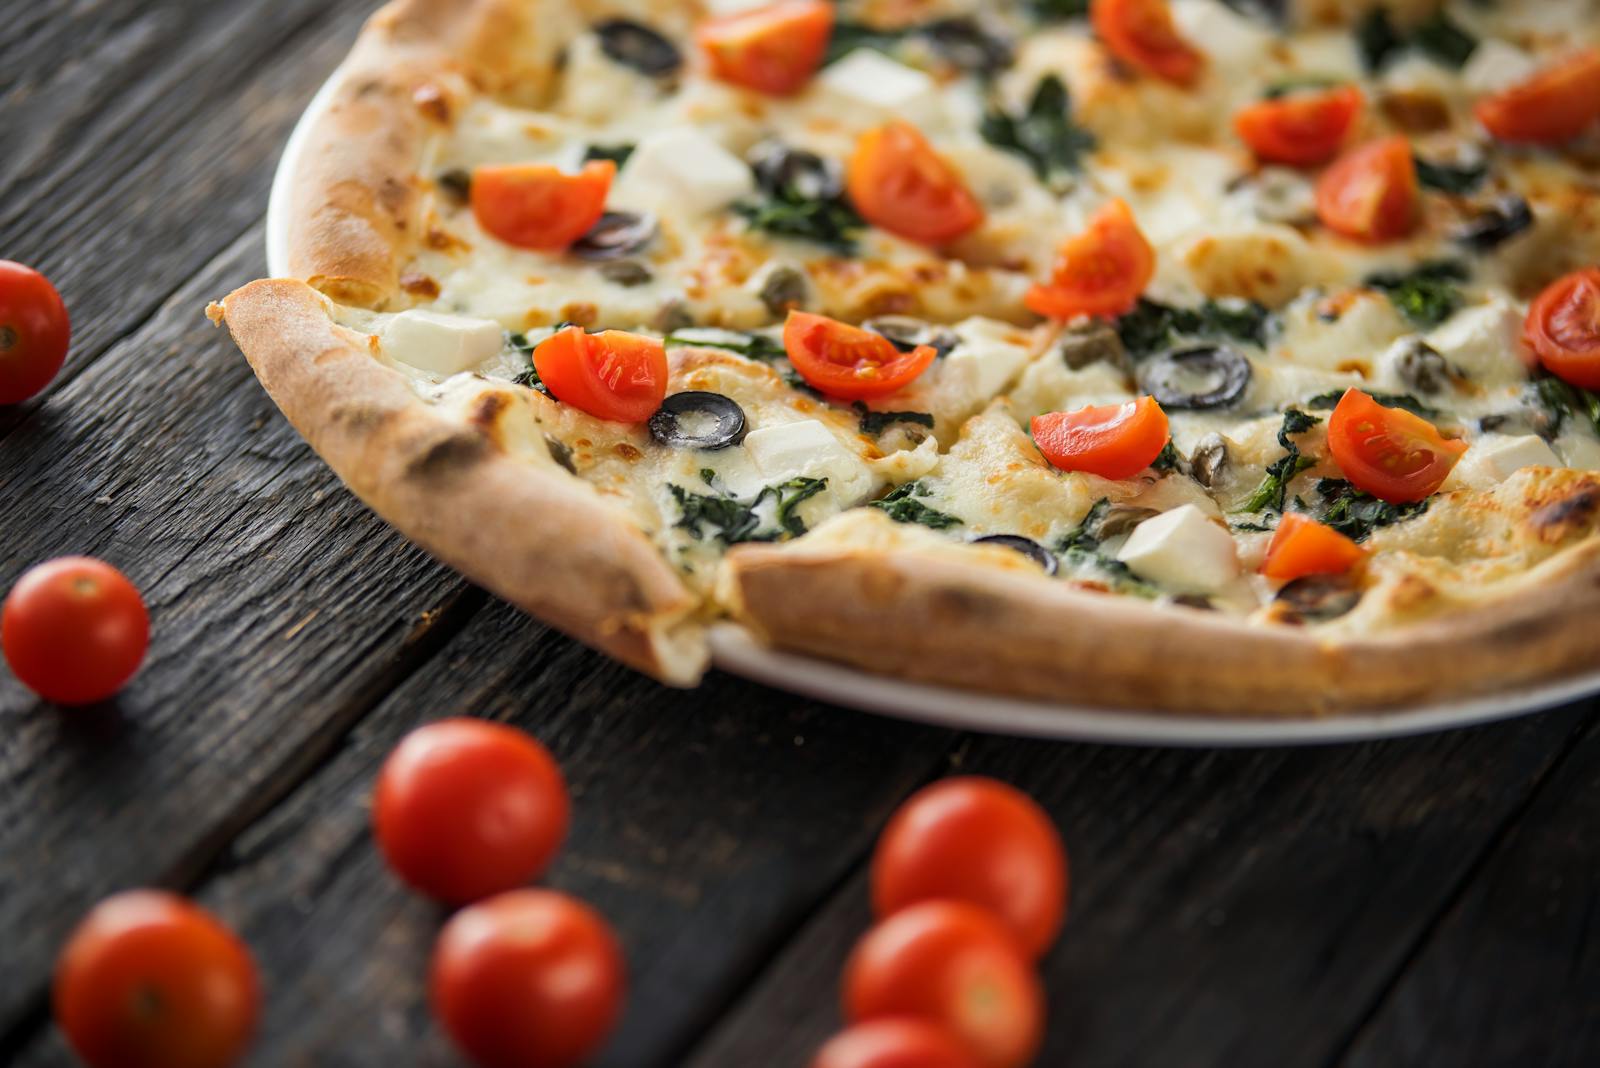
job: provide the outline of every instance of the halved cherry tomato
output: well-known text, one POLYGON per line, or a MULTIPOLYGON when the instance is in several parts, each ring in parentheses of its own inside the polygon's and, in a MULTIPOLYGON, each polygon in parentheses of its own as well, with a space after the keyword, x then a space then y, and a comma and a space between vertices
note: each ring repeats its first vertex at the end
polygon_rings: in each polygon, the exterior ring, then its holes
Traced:
POLYGON ((893 393, 922 374, 935 361, 936 349, 921 344, 906 353, 882 335, 815 314, 791 310, 784 324, 783 343, 788 358, 807 383, 825 394, 848 400, 864 399, 893 393))
POLYGON ((1348 537, 1317 521, 1299 513, 1284 513, 1269 544, 1260 573, 1270 579, 1288 581, 1308 575, 1341 574, 1356 566, 1365 556, 1364 550, 1348 537))
POLYGON ((513 164, 480 166, 473 171, 469 199, 478 224, 487 232, 502 241, 523 248, 546 251, 561 251, 589 231, 601 217, 617 166, 610 160, 591 160, 576 174, 567 173, 550 164, 513 164))
POLYGON ((1235 130, 1261 161, 1295 166, 1313 166, 1327 161, 1337 153, 1362 107, 1364 98, 1360 88, 1349 85, 1315 92, 1298 93, 1249 105, 1235 114, 1235 130))
POLYGON ((1600 389, 1600 268, 1590 268, 1569 274, 1547 287, 1533 302, 1525 322, 1524 338, 1542 365, 1551 373, 1572 384, 1588 389, 1600 389))
POLYGON ((1066 911, 1068 876, 1066 852, 1050 817, 1029 796, 1006 784, 983 777, 957 777, 940 781, 917 792, 898 809, 879 839, 871 866, 872 897, 876 914, 882 919, 915 902, 937 899, 958 900, 984 907, 1007 924, 1030 955, 1040 957, 1058 934, 1066 911))
POLYGON ((507 892, 461 910, 444 926, 435 945, 430 974, 430 995, 433 1011, 457 1046, 482 1068, 568 1068, 587 1061, 608 1037, 621 1007, 625 982, 623 957, 616 938, 606 921, 586 905, 558 892, 530 889, 507 892))
POLYGON ((23 574, 0 607, 0 642, 6 660, 22 683, 45 699, 64 705, 84 705, 107 699, 123 688, 140 667, 149 643, 149 616, 139 590, 115 567, 89 557, 66 557, 42 563, 23 574))
POLYGON ((852 1027, 833 1037, 819 1051, 809 1068, 980 1068, 979 1062, 951 1032, 930 1020, 906 1017, 875 1019, 852 1027))
POLYGON ((260 998, 256 967, 247 949, 229 929, 190 901, 169 893, 145 890, 121 893, 98 904, 74 931, 57 961, 53 987, 54 1017, 72 1047, 91 1068, 224 1068, 240 1058, 254 1033, 260 998))
POLYGON ((985 217, 981 207, 960 176, 934 150, 917 128, 903 121, 894 121, 861 134, 847 167, 847 191, 854 206, 867 221, 901 237, 929 245, 952 241, 980 225, 985 217))
POLYGON ((845 1014, 852 1023, 883 1017, 915 1016, 936 1021, 957 1035, 985 1068, 1019 1068, 1035 1054, 1042 1035, 1044 1011, 1042 988, 1026 955, 1002 922, 978 907, 960 902, 935 901, 912 905, 872 928, 856 946, 846 965, 843 981, 845 1014))
POLYGON ((1345 393, 1328 421, 1328 442, 1330 451, 1346 478, 1357 488, 1390 503, 1407 503, 1423 500, 1438 489, 1468 446, 1462 442, 1444 438, 1432 423, 1406 410, 1384 407, 1363 391, 1352 388, 1345 393))
POLYGON ((834 5, 826 0, 783 0, 757 8, 736 12, 704 22, 696 29, 696 40, 708 59, 714 76, 732 84, 774 95, 791 95, 804 87, 819 67, 826 52, 834 22, 834 5))
POLYGON ((1086 471, 1114 481, 1129 478, 1148 467, 1159 455, 1170 438, 1168 419, 1158 403, 1150 395, 1120 404, 1087 407, 1069 412, 1053 412, 1034 417, 1031 423, 1032 435, 1040 451, 1051 464, 1064 471, 1086 471))
POLYGON ((649 418, 660 406, 666 394, 669 371, 662 341, 614 329, 587 335, 580 326, 565 327, 536 346, 532 357, 537 374, 556 399, 597 417, 621 422, 640 423, 649 418))
POLYGON ((1495 138, 1507 142, 1553 145, 1571 141, 1600 120, 1600 48, 1589 48, 1538 72, 1527 80, 1479 101, 1475 109, 1476 117, 1495 138))
POLYGON ((1336 232, 1361 241, 1384 241, 1403 237, 1413 229, 1417 221, 1419 200, 1418 181, 1411 145, 1405 137, 1397 135, 1359 146, 1340 157, 1323 174, 1316 187, 1317 213, 1322 223, 1336 232))
POLYGON ((560 770, 548 751, 528 734, 502 724, 455 717, 423 726, 408 734, 386 759, 377 781, 373 809, 376 838, 390 868, 415 889, 445 903, 462 904, 517 887, 544 872, 564 839, 569 821, 569 800, 560 770))
POLYGON ((0 260, 0 404, 17 404, 33 396, 48 384, 61 369, 68 351, 70 336, 69 316, 59 293, 43 275, 33 269, 9 260, 0 260))
POLYGON ((1063 320, 1079 315, 1118 316, 1133 308, 1155 272, 1155 254, 1126 203, 1119 198, 1106 203, 1092 218, 1084 231, 1065 240, 1059 247, 1050 281, 1033 285, 1025 295, 1026 306, 1040 315, 1063 320))
POLYGON ((1180 85, 1191 85, 1200 75, 1205 65, 1205 56, 1184 39, 1174 24, 1169 4, 1164 0, 1091 0, 1090 12, 1093 28, 1114 56, 1131 66, 1180 85))

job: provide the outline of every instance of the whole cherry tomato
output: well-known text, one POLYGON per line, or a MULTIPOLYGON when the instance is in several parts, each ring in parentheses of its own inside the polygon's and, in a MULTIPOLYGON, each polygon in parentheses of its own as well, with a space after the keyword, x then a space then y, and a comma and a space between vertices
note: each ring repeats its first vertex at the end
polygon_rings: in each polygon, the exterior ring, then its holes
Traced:
POLYGON ((57 291, 42 274, 21 264, 0 259, 0 404, 6 405, 19 403, 37 394, 56 376, 65 361, 70 341, 70 321, 65 305, 57 291))
POLYGON ((19 579, 0 608, 0 645, 14 673, 29 688, 47 700, 66 705, 83 705, 106 699, 117 693, 137 672, 149 644, 149 618, 140 593, 120 571, 105 562, 87 557, 64 557, 34 567, 19 579))
POLYGON ((833 1037, 819 1051, 809 1068, 980 1068, 979 1063, 960 1041, 946 1029, 929 1020, 907 1017, 903 1018, 882 1018, 855 1025, 833 1037))

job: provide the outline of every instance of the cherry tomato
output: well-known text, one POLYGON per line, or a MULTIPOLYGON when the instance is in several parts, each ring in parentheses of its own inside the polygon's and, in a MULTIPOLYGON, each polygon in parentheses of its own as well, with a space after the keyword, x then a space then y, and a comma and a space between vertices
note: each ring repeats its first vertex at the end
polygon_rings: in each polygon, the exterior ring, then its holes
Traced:
POLYGON ((512 164, 479 166, 473 171, 469 200, 481 229, 502 241, 518 247, 546 251, 561 251, 589 231, 601 217, 617 166, 610 160, 588 161, 577 174, 569 174, 550 164, 512 164))
POLYGON ((1047 814, 1026 794, 995 780, 978 777, 957 777, 938 782, 916 793, 901 806, 879 839, 871 868, 873 903, 879 919, 915 902, 938 899, 966 901, 989 910, 1008 925, 1026 951, 1036 958, 1048 948, 1058 933, 1065 914, 1068 885, 1067 857, 1059 835, 1047 814))
POLYGON ((1324 173, 1315 188, 1318 219, 1331 230, 1356 240, 1379 242, 1403 237, 1413 230, 1418 217, 1419 196, 1417 176, 1411 146, 1404 136, 1394 136, 1360 146, 1341 156, 1324 173))
POLYGON ((30 689, 47 700, 64 705, 84 705, 111 698, 132 678, 142 663, 149 641, 149 617, 140 593, 120 571, 105 562, 88 557, 65 557, 43 563, 27 571, 16 583, 0 609, 0 645, 15 675, 30 689))
POLYGON ((935 1020, 957 1035, 985 1068, 1019 1068, 1033 1057, 1042 1038, 1044 1011, 1042 988, 1027 957, 1007 928, 987 911, 963 902, 923 902, 899 911, 870 930, 853 950, 844 972, 844 1008, 852 1023, 883 1017, 912 1016, 935 1020))
POLYGON ((1310 166, 1324 163, 1337 154, 1362 107, 1364 98, 1359 88, 1349 85, 1316 92, 1291 94, 1282 98, 1262 101, 1241 109, 1234 117, 1236 131, 1261 161, 1295 166, 1310 166))
POLYGON ((1524 326, 1524 339, 1542 365, 1551 373, 1568 382, 1586 389, 1600 389, 1600 269, 1590 268, 1567 275, 1546 288, 1532 303, 1524 326))
POLYGON ((766 6, 732 13, 703 23, 696 29, 696 40, 706 56, 714 77, 735 85, 773 95, 791 95, 808 84, 826 54, 834 22, 834 5, 826 0, 780 0, 766 6))
POLYGON ((533 363, 542 382, 558 400, 602 419, 631 423, 644 422, 658 409, 666 395, 669 371, 663 343, 657 339, 613 329, 590 335, 578 326, 564 328, 537 345, 533 353, 533 363))
POLYGON ((502 894, 459 911, 444 927, 435 946, 430 975, 430 994, 434 1013, 461 1051, 483 1068, 565 1068, 587 1060, 606 1040, 620 1011, 625 983, 625 965, 616 937, 605 921, 586 905, 557 892, 527 889, 502 894))
POLYGON ((1056 412, 1033 417, 1030 430, 1040 451, 1051 464, 1064 471, 1086 471, 1114 481, 1129 478, 1147 468, 1159 455, 1170 439, 1168 419, 1158 403, 1150 395, 1120 404, 1087 407, 1070 412, 1056 412))
POLYGON ((1113 55, 1128 65, 1179 85, 1190 85, 1198 79, 1205 66, 1205 57, 1184 39, 1173 22, 1170 8, 1166 0, 1091 0, 1090 15, 1095 31, 1113 55))
POLYGON ((1537 73, 1530 79, 1480 100, 1475 109, 1476 117, 1492 135, 1501 141, 1547 145, 1557 145, 1574 139, 1600 120, 1600 49, 1591 47, 1537 73))
POLYGON ((783 342, 788 358, 805 381, 823 393, 850 401, 891 394, 921 375, 934 362, 936 350, 922 344, 905 353, 882 335, 815 314, 791 310, 784 325, 783 342))
POLYGON ((1069 238, 1060 245, 1050 281, 1033 285, 1025 295, 1026 306, 1040 315, 1063 320, 1080 315, 1118 316, 1132 309, 1155 273, 1155 254, 1126 203, 1117 198, 1102 206, 1082 233, 1069 238))
POLYGON ((1365 557, 1365 551, 1348 537, 1319 522, 1299 513, 1284 513, 1269 544, 1260 573, 1268 578, 1285 582, 1309 575, 1342 574, 1359 564, 1365 557))
POLYGON ((21 264, 0 259, 0 405, 16 404, 34 396, 52 380, 63 366, 69 346, 70 324, 66 307, 58 292, 42 274, 21 264))
POLYGON ((239 1059, 254 1033, 260 998, 256 968, 248 951, 232 932, 189 900, 161 891, 132 891, 113 896, 95 907, 74 931, 57 961, 53 991, 55 1019, 71 1046, 91 1068, 223 1068, 239 1059))
POLYGON ((547 750, 530 736, 506 725, 457 717, 429 724, 408 734, 385 761, 376 786, 373 815, 378 843, 392 871, 417 890, 444 903, 466 903, 521 885, 543 873, 567 835, 570 801, 559 768, 547 750))
POLYGON ((819 1051, 809 1068, 980 1068, 979 1063, 960 1041, 946 1029, 931 1021, 908 1017, 878 1019, 859 1024, 834 1036, 819 1051))
POLYGON ((1409 411, 1382 406, 1366 393, 1352 388, 1345 393, 1328 421, 1328 442, 1331 453, 1347 479, 1359 489, 1391 503, 1408 503, 1423 500, 1437 490, 1468 446, 1463 442, 1445 439, 1434 425, 1409 411))
POLYGON ((854 206, 866 221, 906 239, 930 245, 952 241, 980 225, 985 217, 981 207, 960 176, 934 150, 917 128, 903 121, 895 121, 862 133, 847 166, 847 191, 854 206))

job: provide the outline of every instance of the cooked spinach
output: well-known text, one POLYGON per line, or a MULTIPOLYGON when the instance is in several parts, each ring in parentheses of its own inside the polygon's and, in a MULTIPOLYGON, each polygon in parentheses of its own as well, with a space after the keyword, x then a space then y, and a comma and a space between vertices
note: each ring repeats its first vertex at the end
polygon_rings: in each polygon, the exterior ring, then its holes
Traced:
POLYGON ((619 168, 624 165, 635 149, 635 145, 631 143, 621 143, 612 145, 591 144, 586 147, 582 161, 586 163, 592 161, 609 160, 615 163, 619 168))
POLYGON ((753 199, 736 203, 733 208, 752 228, 778 236, 813 241, 843 255, 853 254, 856 248, 855 235, 867 224, 841 194, 817 196, 796 181, 785 181, 764 189, 753 199))
POLYGON ((668 489, 679 506, 681 515, 675 526, 685 529, 696 541, 710 537, 727 545, 755 541, 773 541, 805 534, 807 527, 795 511, 800 503, 824 491, 828 479, 800 476, 764 488, 750 501, 742 501, 727 492, 718 492, 714 470, 702 469, 700 477, 713 492, 709 494, 694 493, 676 484, 669 484, 668 489), (760 506, 769 499, 774 501, 776 529, 761 530, 760 506))
POLYGON ((1424 513, 1429 507, 1429 500, 1397 505, 1381 500, 1356 488, 1344 479, 1318 479, 1314 487, 1316 498, 1313 515, 1320 521, 1357 542, 1368 539, 1375 529, 1397 523, 1424 513))
POLYGON ((859 48, 872 48, 889 54, 897 49, 907 35, 908 30, 873 27, 862 23, 846 20, 835 21, 822 65, 830 64, 859 48))
POLYGON ((1316 459, 1302 455, 1298 445, 1290 439, 1294 435, 1303 434, 1321 422, 1320 418, 1291 407, 1285 414, 1276 439, 1285 450, 1285 455, 1268 466, 1263 481, 1239 511, 1243 513, 1254 513, 1269 509, 1280 513, 1284 510, 1288 485, 1298 474, 1315 465, 1316 459))
POLYGON ((1397 54, 1409 48, 1419 50, 1441 64, 1459 69, 1477 48, 1478 40, 1441 10, 1407 34, 1396 27, 1386 7, 1377 5, 1358 24, 1355 31, 1356 41, 1366 69, 1369 73, 1378 72, 1397 54))
POLYGON ((1541 403, 1550 414, 1552 422, 1549 433, 1553 435, 1558 433, 1569 418, 1585 418, 1596 433, 1600 435, 1600 395, 1585 389, 1571 385, 1554 377, 1539 378, 1535 384, 1536 393, 1541 403))
MULTIPOLYGON (((553 395, 543 383, 532 361, 531 355, 535 346, 522 332, 508 332, 506 343, 527 360, 526 369, 512 378, 512 384, 519 385, 534 389, 554 399, 553 395)), ((561 323, 554 329, 559 329, 569 324, 561 323)))
POLYGON ((1170 439, 1149 466, 1154 470, 1160 472, 1166 472, 1177 471, 1181 469, 1181 459, 1173 443, 1170 439))
POLYGON ((1090 0, 1030 0, 1029 7, 1038 19, 1048 21, 1086 17, 1089 12, 1090 0))
POLYGON ((1376 6, 1358 23, 1354 31, 1357 45, 1366 70, 1370 73, 1379 71, 1391 57, 1406 48, 1406 42, 1395 26, 1386 7, 1376 6))
POLYGON ((960 518, 937 510, 917 500, 917 496, 926 495, 926 489, 919 480, 903 484, 881 499, 869 503, 869 507, 880 509, 896 522, 920 524, 935 529, 946 529, 964 523, 960 518))
POLYGON ((1481 187, 1489 172, 1488 163, 1481 161, 1457 164, 1430 161, 1418 156, 1413 156, 1418 180, 1423 187, 1458 196, 1473 193, 1481 187))
POLYGON ((780 342, 763 334, 747 333, 712 328, 679 330, 669 333, 664 337, 664 346, 671 347, 689 345, 722 349, 759 360, 768 360, 786 357, 786 353, 780 342))
MULTIPOLYGON (((1440 411, 1425 404, 1412 395, 1364 390, 1373 400, 1386 407, 1404 409, 1424 418, 1433 418, 1439 415, 1440 411)), ((1314 396, 1305 402, 1306 406, 1313 409, 1330 410, 1336 408, 1345 391, 1334 390, 1314 396)))
POLYGON ((1331 89, 1341 84, 1337 80, 1320 76, 1308 75, 1304 76, 1286 78, 1269 84, 1263 91, 1263 98, 1269 100, 1277 100, 1301 91, 1315 91, 1331 89))
POLYGON ((853 406, 859 416, 861 434, 872 436, 882 435, 891 425, 898 423, 910 423, 932 429, 936 423, 932 413, 913 411, 875 411, 868 408, 863 402, 857 401, 853 406))
POLYGON ((1255 302, 1239 301, 1222 302, 1208 300, 1196 308, 1181 308, 1141 297, 1135 308, 1117 319, 1117 333, 1127 351, 1136 357, 1142 357, 1171 348, 1179 338, 1207 339, 1226 338, 1264 347, 1270 329, 1271 315, 1266 307, 1255 302))
POLYGON ((1070 96, 1063 82, 1052 74, 1038 83, 1025 109, 1017 114, 996 106, 985 112, 978 131, 992 145, 1020 156, 1028 162, 1041 181, 1057 180, 1081 169, 1081 156, 1096 146, 1095 136, 1072 122, 1070 96))
POLYGON ((1465 265, 1453 260, 1437 260, 1427 262, 1408 272, 1380 272, 1366 278, 1365 285, 1384 291, 1394 306, 1414 325, 1426 329, 1437 326, 1449 319, 1462 305, 1463 297, 1458 283, 1466 281, 1471 275, 1465 265))
POLYGON ((1457 69, 1461 68, 1470 58, 1478 46, 1478 40, 1451 18, 1445 10, 1441 9, 1411 32, 1410 44, 1443 65, 1457 69))
POLYGON ((1070 567, 1092 567, 1108 575, 1115 584, 1126 591, 1146 596, 1155 596, 1158 592, 1155 587, 1141 579, 1124 563, 1117 560, 1102 548, 1102 525, 1114 507, 1109 499, 1101 498, 1091 508, 1077 528, 1062 537, 1057 543, 1056 551, 1070 567))

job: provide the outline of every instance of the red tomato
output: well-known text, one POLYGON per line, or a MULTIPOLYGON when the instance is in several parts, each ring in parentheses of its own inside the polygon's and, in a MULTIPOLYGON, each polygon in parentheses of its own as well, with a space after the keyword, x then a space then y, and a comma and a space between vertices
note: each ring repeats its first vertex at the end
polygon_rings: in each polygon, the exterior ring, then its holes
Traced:
POLYGON ((1600 389, 1600 269, 1591 268, 1569 274, 1546 288, 1533 302, 1525 322, 1524 339, 1548 372, 1570 383, 1588 389, 1600 389))
POLYGON ((1465 443, 1444 438, 1432 423, 1406 410, 1384 407, 1364 392, 1352 388, 1345 393, 1328 421, 1328 442, 1331 453, 1347 479, 1359 489, 1391 503, 1408 503, 1423 500, 1437 490, 1467 448, 1465 443))
POLYGON ((1051 819, 1030 797, 1004 783, 981 777, 957 777, 938 782, 919 791, 900 807, 879 839, 871 868, 874 909, 881 919, 913 903, 933 899, 959 900, 983 907, 1004 921, 1030 955, 1040 957, 1055 939, 1064 918, 1068 889, 1068 868, 1065 850, 1051 819))
POLYGON ((557 892, 529 889, 505 893, 460 911, 443 927, 433 954, 429 990, 434 1013, 459 1048, 482 1068, 565 1068, 587 1060, 608 1038, 623 1001, 625 966, 617 940, 604 919, 582 903, 557 892))
POLYGON ((429 724, 408 734, 386 759, 377 782, 373 810, 377 841, 392 871, 417 890, 443 902, 460 904, 513 888, 539 876, 550 863, 567 833, 570 803, 559 768, 547 750, 529 735, 505 725, 460 717, 429 724))
POLYGON ((0 260, 0 404, 16 404, 34 396, 52 380, 62 367, 69 347, 70 325, 68 313, 60 295, 44 276, 31 268, 9 260, 0 260))
POLYGON ((1319 220, 1331 230, 1356 240, 1379 242, 1404 237, 1414 228, 1418 217, 1419 196, 1417 176, 1411 146, 1406 137, 1398 135, 1365 144, 1341 156, 1322 175, 1315 190, 1319 220))
POLYGON ((1031 429, 1036 445, 1051 464, 1064 471, 1086 471, 1114 481, 1129 478, 1148 467, 1157 457, 1170 439, 1168 419, 1158 403, 1149 395, 1136 400, 1112 405, 1087 407, 1070 412, 1049 413, 1032 418, 1031 429))
POLYGON ((1205 57, 1183 38, 1174 24, 1167 0, 1091 0, 1090 15, 1095 31, 1113 55, 1134 68, 1149 72, 1167 81, 1186 86, 1197 80, 1205 65, 1205 57))
POLYGON ((830 396, 851 400, 875 397, 895 392, 922 374, 934 362, 936 350, 923 344, 905 353, 882 335, 815 314, 791 310, 786 320, 782 339, 788 358, 807 383, 830 396))
POLYGON ((1591 47, 1537 73, 1530 79, 1480 100, 1475 109, 1476 117, 1494 137, 1507 142, 1554 145, 1572 140, 1600 120, 1600 49, 1591 47))
POLYGON ((31 568, 16 583, 0 609, 0 645, 14 673, 29 688, 47 700, 66 705, 84 705, 111 698, 132 678, 142 663, 149 641, 149 617, 140 593, 120 571, 105 562, 85 557, 64 557, 31 568))
POLYGON ((542 382, 558 400, 602 419, 632 423, 644 422, 658 409, 666 395, 669 371, 663 343, 655 338, 614 330, 587 335, 580 326, 566 327, 537 345, 533 353, 533 363, 542 382))
POLYGON ((1281 517, 1259 572, 1268 578, 1285 582, 1309 575, 1342 574, 1359 564, 1365 557, 1365 551, 1351 539, 1327 526, 1299 513, 1286 513, 1281 517))
POLYGON ((561 251, 589 231, 601 217, 617 165, 609 160, 588 161, 578 174, 569 174, 550 164, 512 164, 480 166, 473 171, 469 196, 475 217, 483 230, 500 240, 518 247, 546 251, 561 251))
POLYGON ((824 1045, 811 1063, 810 1068, 980 1068, 979 1063, 959 1040, 946 1029, 931 1021, 908 1017, 878 1019, 859 1024, 835 1036, 824 1045))
POLYGON ((1118 198, 1101 207, 1082 233, 1069 238, 1060 245, 1050 281, 1033 285, 1024 297, 1027 307, 1041 315, 1062 320, 1081 315, 1118 316, 1132 309, 1155 273, 1155 254, 1126 203, 1118 198))
POLYGON ((1000 921, 976 906, 960 902, 937 901, 912 905, 872 928, 853 950, 844 972, 844 1008, 852 1023, 888 1016, 914 1016, 938 1021, 961 1039, 985 1068, 1019 1068, 1033 1057, 1042 1037, 1044 1013, 1043 990, 1024 952, 1000 921))
POLYGON ((260 998, 256 968, 248 951, 235 935, 209 914, 180 896, 156 891, 132 891, 113 896, 95 907, 74 931, 57 961, 53 991, 55 1019, 71 1046, 91 1068, 223 1068, 239 1059, 254 1032, 260 998))
POLYGON ((1362 107, 1364 98, 1360 89, 1354 86, 1344 86, 1317 92, 1294 94, 1249 105, 1235 114, 1235 130, 1260 160, 1294 166, 1311 166, 1326 162, 1338 152, 1362 107))
POLYGON ((773 95, 790 95, 804 87, 821 64, 826 52, 834 22, 834 5, 826 0, 782 0, 768 5, 730 14, 704 22, 696 29, 696 40, 706 56, 715 77, 735 85, 773 95))
POLYGON ((917 128, 903 121, 894 121, 861 134, 847 167, 847 191, 854 206, 866 221, 906 239, 932 245, 954 240, 981 225, 985 213, 958 173, 935 151, 917 128))

